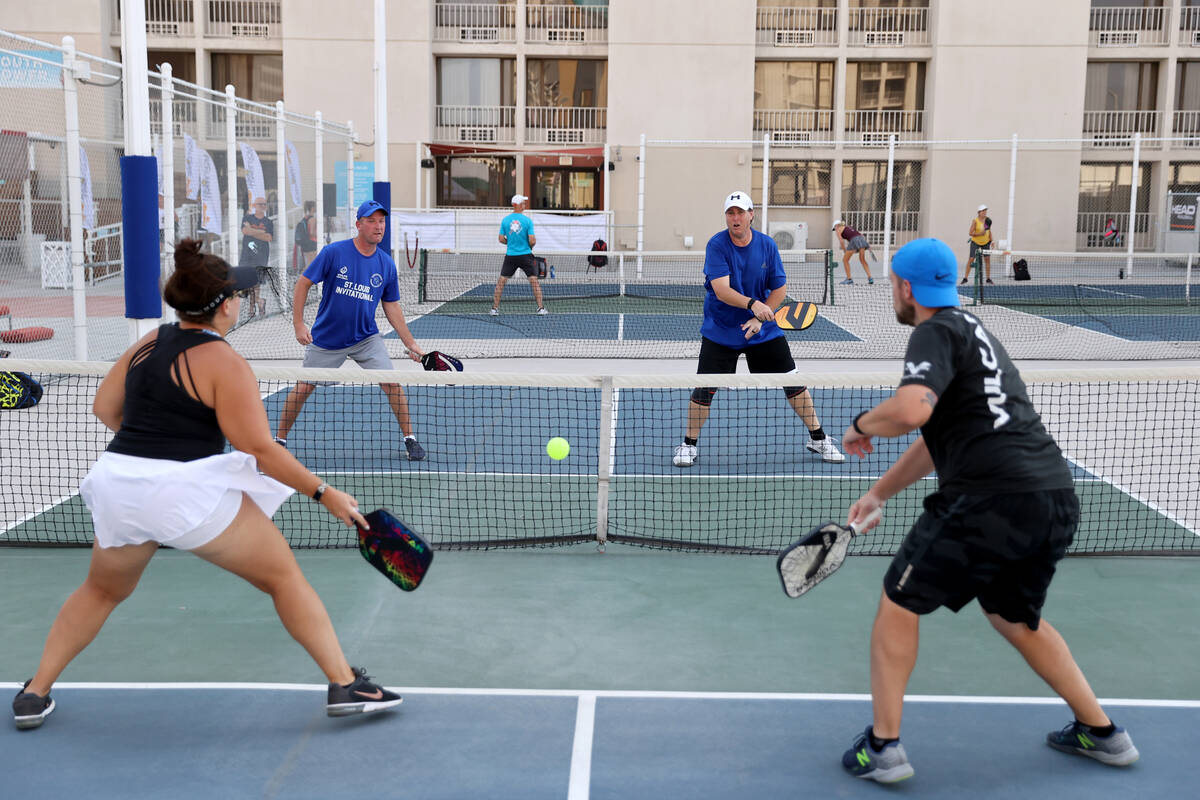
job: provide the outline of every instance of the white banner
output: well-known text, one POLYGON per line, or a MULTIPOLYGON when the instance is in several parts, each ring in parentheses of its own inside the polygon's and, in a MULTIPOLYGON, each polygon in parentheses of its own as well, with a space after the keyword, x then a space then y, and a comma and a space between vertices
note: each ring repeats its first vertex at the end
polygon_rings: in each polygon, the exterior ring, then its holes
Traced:
POLYGON ((395 212, 390 221, 393 247, 399 250, 404 248, 406 240, 409 249, 414 252, 420 248, 438 250, 456 248, 456 211, 431 211, 429 212, 395 212))
POLYGON ((222 218, 223 211, 221 202, 222 198, 217 170, 212 158, 208 151, 198 150, 200 162, 199 166, 201 210, 200 226, 212 233, 219 234, 223 231, 222 218))
POLYGON ((245 173, 245 178, 247 189, 247 207, 252 207, 253 202, 257 199, 266 199, 265 184, 260 159, 253 147, 245 143, 239 143, 245 173))
POLYGON ((194 200, 198 198, 199 194, 202 170, 202 161, 198 155, 199 151, 195 141, 191 136, 184 134, 185 191, 187 199, 194 200))
POLYGON ((300 160, 294 144, 290 141, 285 141, 285 157, 288 183, 292 204, 296 206, 302 206, 302 198, 300 160))
POLYGON ((96 215, 92 187, 92 181, 89 162, 86 151, 81 143, 79 147, 81 182, 82 227, 92 231, 96 226, 96 215))
POLYGON ((548 251, 557 250, 580 251, 590 250, 595 239, 605 239, 605 215, 601 213, 576 216, 530 212, 528 215, 534 223, 534 232, 537 242, 534 251, 548 251))

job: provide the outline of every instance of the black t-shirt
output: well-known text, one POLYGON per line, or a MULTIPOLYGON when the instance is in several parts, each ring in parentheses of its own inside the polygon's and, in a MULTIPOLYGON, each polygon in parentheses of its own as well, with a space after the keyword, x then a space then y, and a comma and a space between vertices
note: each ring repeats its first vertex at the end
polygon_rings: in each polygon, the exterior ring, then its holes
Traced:
POLYGON ((1027 396, 1025 385, 1002 345, 970 314, 958 308, 945 308, 915 328, 909 340, 901 385, 917 384, 927 386, 939 396, 932 414, 921 430, 939 477, 940 490, 950 494, 998 494, 1073 487, 1072 475, 1054 439, 1047 432, 1027 396))
MULTIPOLYGON (((269 259, 271 243, 248 235, 243 235, 239 262, 237 266, 257 266, 264 267, 269 266, 269 259)), ((274 229, 272 220, 268 217, 259 218, 250 212, 243 217, 242 224, 257 228, 274 237, 274 229)))

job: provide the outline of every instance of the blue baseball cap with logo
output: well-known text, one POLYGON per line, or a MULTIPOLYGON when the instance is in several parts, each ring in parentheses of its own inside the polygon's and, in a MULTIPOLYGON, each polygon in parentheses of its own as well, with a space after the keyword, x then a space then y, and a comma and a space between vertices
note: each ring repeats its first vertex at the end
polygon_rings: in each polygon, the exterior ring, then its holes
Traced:
POLYGON ((369 216, 377 211, 383 211, 386 217, 388 211, 380 203, 372 199, 364 202, 358 207, 357 214, 358 219, 369 216))
POLYGON ((958 307, 960 302, 956 284, 957 272, 957 263, 954 253, 948 245, 936 238, 915 239, 901 247, 892 258, 891 266, 893 273, 911 283, 914 300, 927 308, 958 307))

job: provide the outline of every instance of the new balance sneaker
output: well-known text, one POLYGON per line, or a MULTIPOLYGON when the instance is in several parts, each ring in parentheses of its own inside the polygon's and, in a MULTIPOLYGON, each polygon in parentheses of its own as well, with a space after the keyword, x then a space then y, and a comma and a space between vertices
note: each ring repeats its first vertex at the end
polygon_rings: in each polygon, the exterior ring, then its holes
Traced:
POLYGON ((372 682, 364 668, 356 667, 352 669, 356 677, 350 684, 344 686, 336 683, 329 683, 327 697, 327 715, 333 717, 375 712, 394 707, 402 703, 402 697, 372 682))
POLYGON ((548 310, 544 307, 539 307, 538 311, 536 313, 539 315, 546 315, 548 314, 548 310))
POLYGON ((850 278, 848 278, 841 281, 839 285, 853 285, 854 281, 850 278))
POLYGON ((31 681, 26 681, 21 691, 18 692, 13 701, 14 722, 18 729, 31 729, 41 726, 45 719, 55 709, 55 701, 50 697, 49 693, 44 697, 37 694, 23 691, 31 681))
POLYGON ((415 438, 405 438, 404 442, 408 460, 413 461, 420 461, 426 458, 426 452, 415 438))
POLYGON ((494 316, 498 316, 499 314, 498 308, 494 307, 492 307, 489 311, 489 315, 494 316))
POLYGON ((914 771, 908 759, 903 745, 898 741, 887 743, 881 751, 876 751, 869 743, 871 727, 869 727, 856 738, 851 748, 844 753, 842 763, 845 770, 855 777, 871 780, 882 783, 893 783, 907 779, 913 775, 914 771))
POLYGON ((819 440, 809 439, 806 446, 808 450, 821 455, 823 461, 830 463, 841 463, 845 461, 845 456, 833 443, 831 437, 827 436, 823 439, 819 440))
POLYGON ((1077 721, 1072 721, 1062 729, 1047 734, 1047 744, 1055 750, 1087 756, 1112 766, 1127 766, 1138 760, 1139 753, 1125 729, 1117 726, 1113 733, 1107 737, 1099 737, 1077 721))
POLYGON ((684 443, 677 446, 674 451, 673 462, 674 466, 679 467, 691 467, 698 459, 698 451, 697 446, 684 443))

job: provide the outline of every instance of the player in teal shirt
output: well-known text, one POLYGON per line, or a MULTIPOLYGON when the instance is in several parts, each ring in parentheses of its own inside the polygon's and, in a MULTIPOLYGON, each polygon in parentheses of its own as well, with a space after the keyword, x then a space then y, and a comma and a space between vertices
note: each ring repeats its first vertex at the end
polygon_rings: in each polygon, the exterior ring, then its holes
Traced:
POLYGON ((536 243, 533 221, 522 212, 527 208, 528 197, 517 193, 512 199, 513 212, 505 216, 501 222, 498 239, 500 243, 506 245, 506 253, 494 293, 493 302, 490 314, 494 316, 499 315, 499 305, 505 284, 515 273, 517 269, 523 270, 529 280, 534 298, 537 304, 539 316, 547 314, 537 274, 537 264, 532 254, 532 248, 536 243))

